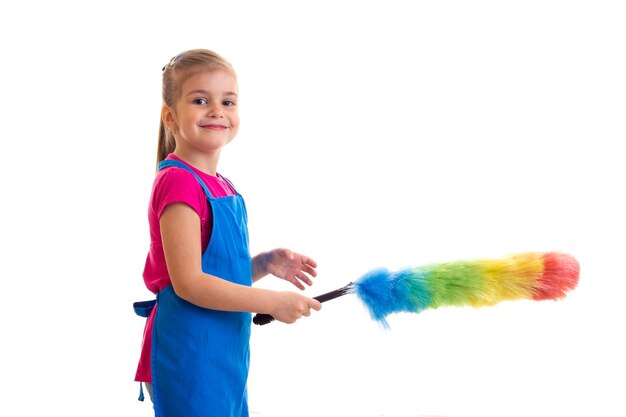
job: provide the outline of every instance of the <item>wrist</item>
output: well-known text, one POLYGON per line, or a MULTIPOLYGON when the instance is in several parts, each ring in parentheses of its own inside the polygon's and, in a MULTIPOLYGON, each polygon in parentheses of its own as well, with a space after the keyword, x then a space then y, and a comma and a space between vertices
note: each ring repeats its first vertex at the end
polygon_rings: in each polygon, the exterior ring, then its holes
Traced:
POLYGON ((268 274, 267 266, 268 262, 269 252, 262 252, 254 257, 252 260, 252 274, 253 282, 258 280, 262 278, 268 274))

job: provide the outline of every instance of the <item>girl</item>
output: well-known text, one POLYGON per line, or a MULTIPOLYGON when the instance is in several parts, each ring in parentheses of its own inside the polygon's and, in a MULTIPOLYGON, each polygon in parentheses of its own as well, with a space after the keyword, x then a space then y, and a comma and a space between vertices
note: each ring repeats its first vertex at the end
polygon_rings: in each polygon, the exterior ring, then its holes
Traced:
POLYGON ((146 286, 158 296, 155 301, 135 303, 136 312, 147 318, 141 355, 135 380, 146 383, 157 417, 248 417, 246 386, 249 363, 250 312, 269 313, 279 321, 290 323, 322 307, 318 301, 294 292, 282 292, 253 288, 252 283, 269 274, 287 280, 302 290, 316 275, 316 264, 312 259, 286 249, 276 249, 251 258, 248 249, 247 215, 244 201, 228 180, 216 173, 220 152, 236 135, 239 125, 237 80, 232 65, 210 50, 190 50, 177 55, 163 68, 162 107, 156 173, 148 212, 151 243, 143 275, 146 286))

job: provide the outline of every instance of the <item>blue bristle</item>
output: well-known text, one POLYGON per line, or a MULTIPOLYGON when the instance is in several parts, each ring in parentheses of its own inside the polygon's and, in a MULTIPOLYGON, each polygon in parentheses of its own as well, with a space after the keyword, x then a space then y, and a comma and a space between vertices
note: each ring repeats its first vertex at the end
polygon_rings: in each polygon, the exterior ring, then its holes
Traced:
POLYGON ((381 268, 369 272, 356 281, 354 285, 354 291, 364 304, 368 310, 372 318, 380 322, 385 328, 389 327, 385 317, 395 311, 397 307, 396 297, 392 288, 392 278, 389 270, 381 268))
POLYGON ((388 329, 389 325, 386 319, 389 314, 401 312, 419 312, 427 308, 431 301, 424 272, 417 269, 407 269, 394 273, 381 268, 369 272, 355 282, 353 291, 361 300, 374 320, 378 321, 384 328, 388 329))

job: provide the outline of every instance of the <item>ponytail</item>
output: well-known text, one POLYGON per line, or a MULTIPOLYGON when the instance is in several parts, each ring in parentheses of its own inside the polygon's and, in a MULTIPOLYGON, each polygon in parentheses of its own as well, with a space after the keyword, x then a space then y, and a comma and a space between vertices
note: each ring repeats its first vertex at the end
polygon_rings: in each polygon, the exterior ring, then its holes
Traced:
POLYGON ((169 129, 167 128, 162 120, 160 120, 159 130, 158 137, 157 158, 156 163, 158 170, 158 164, 166 158, 168 154, 175 150, 175 141, 173 136, 169 129))

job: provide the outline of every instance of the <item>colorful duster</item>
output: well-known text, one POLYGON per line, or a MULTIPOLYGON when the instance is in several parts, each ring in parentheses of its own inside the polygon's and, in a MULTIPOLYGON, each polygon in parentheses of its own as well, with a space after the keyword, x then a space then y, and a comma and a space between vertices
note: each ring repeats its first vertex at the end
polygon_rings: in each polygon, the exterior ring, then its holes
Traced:
MULTIPOLYGON (((468 306, 477 307, 494 305, 502 301, 523 299, 536 300, 554 300, 564 298, 566 293, 577 286, 579 278, 579 264, 575 258, 567 254, 555 252, 531 252, 513 255, 502 259, 489 259, 438 263, 392 272, 383 268, 371 271, 347 286, 315 298, 322 302, 347 294, 356 294, 364 304, 373 319, 388 327, 386 319, 390 314, 401 312, 411 312, 418 313, 426 309, 444 306, 468 306)), ((265 324, 273 320, 272 316, 257 314, 254 319, 255 324, 265 324)))

